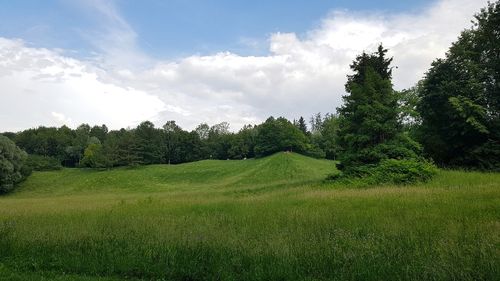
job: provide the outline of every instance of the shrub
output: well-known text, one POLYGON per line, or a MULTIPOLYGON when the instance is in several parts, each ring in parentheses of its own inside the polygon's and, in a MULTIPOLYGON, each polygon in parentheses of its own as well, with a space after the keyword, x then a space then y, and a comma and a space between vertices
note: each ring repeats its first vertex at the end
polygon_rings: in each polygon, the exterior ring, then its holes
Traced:
POLYGON ((334 174, 328 176, 328 180, 357 181, 360 183, 368 185, 389 183, 390 184, 409 184, 417 182, 424 182, 430 180, 437 172, 436 166, 432 163, 425 160, 403 159, 405 160, 390 159, 386 159, 375 165, 364 165, 344 170, 342 173, 334 174))
POLYGON ((58 170, 62 169, 62 166, 59 160, 53 157, 47 156, 38 155, 34 155, 30 154, 27 159, 26 165, 30 167, 31 167, 32 170, 39 171, 43 171, 58 170))

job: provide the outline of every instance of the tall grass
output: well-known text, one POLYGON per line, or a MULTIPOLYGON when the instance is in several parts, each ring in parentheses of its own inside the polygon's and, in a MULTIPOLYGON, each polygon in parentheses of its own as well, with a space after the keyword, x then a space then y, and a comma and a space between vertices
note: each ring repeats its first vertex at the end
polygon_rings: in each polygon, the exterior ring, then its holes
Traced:
POLYGON ((177 166, 152 166, 132 170, 92 171, 68 170, 35 174, 16 194, 0 199, 0 280, 114 280, 127 279, 150 280, 500 280, 500 174, 441 171, 435 179, 425 184, 404 187, 388 186, 356 189, 323 183, 321 179, 333 170, 333 163, 290 154, 280 154, 266 159, 241 161, 209 161, 177 166))

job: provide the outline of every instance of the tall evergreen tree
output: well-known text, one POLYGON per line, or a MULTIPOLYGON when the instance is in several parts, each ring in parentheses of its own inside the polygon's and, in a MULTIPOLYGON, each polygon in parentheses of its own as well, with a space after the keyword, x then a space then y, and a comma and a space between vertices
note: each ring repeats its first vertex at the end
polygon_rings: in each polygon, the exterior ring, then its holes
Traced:
POLYGON ((340 159, 343 164, 338 167, 349 169, 368 164, 377 164, 384 159, 392 159, 414 158, 419 148, 417 144, 401 134, 401 125, 399 121, 398 96, 391 86, 392 69, 390 65, 393 59, 386 57, 387 51, 381 44, 375 53, 370 54, 364 53, 357 57, 350 67, 355 74, 348 76, 348 80, 345 86, 348 95, 343 97, 344 105, 338 109, 339 115, 339 123, 338 140, 342 149, 340 159))

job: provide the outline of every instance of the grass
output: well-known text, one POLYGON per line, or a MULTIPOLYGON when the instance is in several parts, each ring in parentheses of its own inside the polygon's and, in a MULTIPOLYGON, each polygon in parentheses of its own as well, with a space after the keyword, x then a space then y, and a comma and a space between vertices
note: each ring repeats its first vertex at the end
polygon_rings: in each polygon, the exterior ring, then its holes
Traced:
POLYGON ((35 173, 14 193, 0 199, 0 280, 277 280, 500 280, 500 174, 454 171, 441 171, 431 182, 408 186, 386 186, 367 188, 353 188, 325 183, 321 180, 335 169, 332 161, 313 159, 298 155, 281 153, 264 159, 235 161, 204 161, 174 166, 162 165, 104 171, 65 169, 60 171, 35 173))

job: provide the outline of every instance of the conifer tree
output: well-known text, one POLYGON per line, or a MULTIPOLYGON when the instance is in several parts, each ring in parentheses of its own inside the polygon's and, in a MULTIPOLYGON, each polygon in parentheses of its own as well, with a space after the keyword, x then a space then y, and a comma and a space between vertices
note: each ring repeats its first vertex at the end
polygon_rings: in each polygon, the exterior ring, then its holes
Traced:
POLYGON ((401 159, 416 158, 419 148, 418 144, 402 134, 402 127, 399 121, 398 94, 393 90, 391 81, 392 73, 391 63, 393 58, 386 58, 387 51, 381 44, 375 53, 369 54, 363 53, 356 58, 350 67, 354 73, 348 76, 348 80, 345 86, 348 95, 343 97, 344 105, 338 109, 340 121, 338 135, 338 142, 341 147, 341 151, 339 168, 354 169, 360 166, 370 164, 377 164, 384 159, 401 159))

